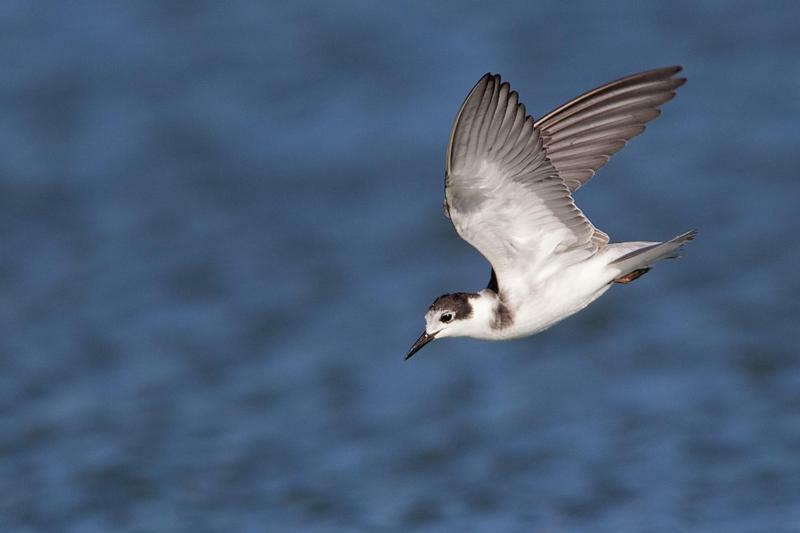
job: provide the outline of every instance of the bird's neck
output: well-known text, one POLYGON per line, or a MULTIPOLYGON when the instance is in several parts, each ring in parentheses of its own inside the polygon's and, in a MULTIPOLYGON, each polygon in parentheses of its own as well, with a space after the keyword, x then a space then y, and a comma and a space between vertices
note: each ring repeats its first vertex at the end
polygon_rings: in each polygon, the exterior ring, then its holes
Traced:
POLYGON ((473 312, 470 322, 470 327, 467 336, 491 340, 505 338, 506 331, 513 323, 513 313, 498 296, 493 290, 484 289, 475 294, 470 300, 473 312))

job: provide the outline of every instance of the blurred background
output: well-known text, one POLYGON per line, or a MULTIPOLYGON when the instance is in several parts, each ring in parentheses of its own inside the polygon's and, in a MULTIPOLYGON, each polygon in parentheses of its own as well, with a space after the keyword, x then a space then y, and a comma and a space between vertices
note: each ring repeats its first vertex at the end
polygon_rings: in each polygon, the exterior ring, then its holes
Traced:
POLYGON ((594 2, 286 3, 233 2, 4 2, 0 10, 0 442, 0 530, 5 531, 715 531, 800 531, 800 286, 797 282, 800 107, 800 7, 793 2, 617 3, 594 2), (484 288, 490 268, 441 215, 444 151, 452 120, 466 93, 485 71, 500 72, 537 117, 586 90, 633 72, 677 63, 690 79, 660 117, 577 194, 578 204, 614 240, 663 240, 695 226, 701 233, 682 261, 668 262, 632 285, 616 287, 585 311, 537 337, 502 343, 450 339, 432 344, 408 363, 402 357, 421 330, 426 308, 439 293, 484 288))

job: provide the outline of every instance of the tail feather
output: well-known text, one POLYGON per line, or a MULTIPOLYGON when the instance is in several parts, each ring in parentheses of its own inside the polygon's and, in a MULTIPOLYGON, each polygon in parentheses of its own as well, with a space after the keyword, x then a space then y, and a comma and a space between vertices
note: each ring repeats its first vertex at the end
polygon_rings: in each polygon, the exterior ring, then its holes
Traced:
POLYGON ((628 273, 637 269, 650 267, 654 263, 664 259, 678 258, 681 246, 687 242, 693 240, 697 234, 697 230, 691 230, 668 241, 647 245, 625 254, 611 262, 609 266, 619 269, 620 273, 628 273))

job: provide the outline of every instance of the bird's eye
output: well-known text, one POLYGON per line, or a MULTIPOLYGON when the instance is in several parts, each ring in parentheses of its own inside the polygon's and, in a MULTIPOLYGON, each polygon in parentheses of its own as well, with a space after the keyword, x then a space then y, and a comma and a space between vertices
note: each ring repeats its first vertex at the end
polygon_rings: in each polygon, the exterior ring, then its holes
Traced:
POLYGON ((452 319, 452 314, 450 313, 446 313, 441 315, 440 320, 441 322, 446 323, 450 322, 452 319))

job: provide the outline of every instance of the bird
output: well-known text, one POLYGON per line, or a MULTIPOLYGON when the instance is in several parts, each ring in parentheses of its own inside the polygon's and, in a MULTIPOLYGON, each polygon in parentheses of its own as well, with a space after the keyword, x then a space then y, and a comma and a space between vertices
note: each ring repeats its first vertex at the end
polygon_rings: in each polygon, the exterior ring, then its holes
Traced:
POLYGON ((660 115, 661 106, 675 97, 676 90, 686 82, 678 65, 633 74, 587 92, 534 121, 519 96, 498 74, 486 73, 471 89, 455 117, 446 150, 444 211, 459 236, 479 251, 492 266, 488 285, 481 291, 448 293, 436 298, 425 314, 425 329, 404 357, 406 361, 434 339, 463 336, 487 340, 505 340, 535 335, 585 308, 615 284, 628 284, 648 272, 657 261, 678 257, 683 245, 697 236, 694 229, 662 242, 643 241, 611 243, 608 235, 595 227, 576 205, 572 194, 592 178, 599 169, 631 139, 644 131, 646 124, 660 115))

